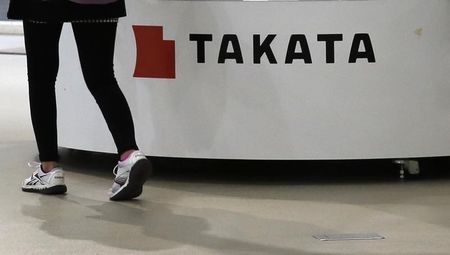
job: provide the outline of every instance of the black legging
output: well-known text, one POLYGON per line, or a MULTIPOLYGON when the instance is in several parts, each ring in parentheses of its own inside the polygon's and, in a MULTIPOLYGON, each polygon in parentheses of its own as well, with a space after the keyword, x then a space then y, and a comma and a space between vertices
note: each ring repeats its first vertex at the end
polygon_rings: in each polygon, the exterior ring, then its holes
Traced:
MULTIPOLYGON (((84 78, 88 88, 99 106, 115 142, 119 155, 128 150, 137 148, 132 117, 128 104, 114 76, 113 61, 117 22, 107 23, 71 23, 73 28, 84 78)), ((63 23, 40 23, 24 21, 24 30, 27 59, 30 103, 32 122, 41 161, 57 161, 59 158, 58 154, 55 85, 59 64, 59 56, 58 47, 63 23)))

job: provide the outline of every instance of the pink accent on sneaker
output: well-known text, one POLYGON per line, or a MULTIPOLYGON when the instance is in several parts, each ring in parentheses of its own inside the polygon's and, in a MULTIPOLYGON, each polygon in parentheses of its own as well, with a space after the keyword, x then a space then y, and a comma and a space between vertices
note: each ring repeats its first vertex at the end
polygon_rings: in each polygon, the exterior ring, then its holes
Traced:
POLYGON ((137 150, 129 150, 125 152, 120 156, 120 161, 124 161, 128 159, 131 154, 137 150))

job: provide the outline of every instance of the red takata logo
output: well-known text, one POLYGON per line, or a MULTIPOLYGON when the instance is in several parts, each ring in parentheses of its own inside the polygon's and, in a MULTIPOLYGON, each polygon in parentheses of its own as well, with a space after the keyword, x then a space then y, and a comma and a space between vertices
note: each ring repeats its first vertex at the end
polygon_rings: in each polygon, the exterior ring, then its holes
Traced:
POLYGON ((133 28, 136 40, 137 52, 137 57, 134 77, 151 78, 160 78, 175 79, 175 40, 163 40, 163 26, 142 26, 134 25, 133 28))

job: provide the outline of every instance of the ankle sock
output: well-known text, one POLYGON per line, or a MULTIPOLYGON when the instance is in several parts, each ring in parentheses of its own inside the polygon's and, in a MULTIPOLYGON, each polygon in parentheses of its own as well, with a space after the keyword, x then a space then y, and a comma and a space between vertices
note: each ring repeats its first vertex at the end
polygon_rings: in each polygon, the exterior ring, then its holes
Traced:
POLYGON ((45 176, 47 173, 43 171, 42 166, 40 166, 38 172, 39 177, 45 176))
POLYGON ((128 151, 124 153, 120 156, 120 161, 122 162, 127 160, 131 155, 131 154, 135 152, 137 150, 131 150, 129 151, 128 151))

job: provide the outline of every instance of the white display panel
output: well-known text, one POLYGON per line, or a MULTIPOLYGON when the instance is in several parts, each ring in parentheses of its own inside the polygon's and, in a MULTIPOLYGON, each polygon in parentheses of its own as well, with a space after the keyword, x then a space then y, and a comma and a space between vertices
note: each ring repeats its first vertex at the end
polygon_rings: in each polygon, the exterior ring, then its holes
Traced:
MULTIPOLYGON (((134 116, 138 143, 146 154, 154 156, 243 159, 357 159, 450 156, 450 0, 415 0, 247 2, 235 1, 170 1, 140 0, 127 2, 128 17, 120 19, 115 63, 117 79, 128 100, 134 116), (136 38, 147 39, 158 33, 158 27, 163 27, 163 37, 159 40, 142 40, 138 50, 136 38), (262 51, 260 45, 265 39, 270 40, 270 34, 274 38, 261 57, 253 51, 262 51), (156 58, 167 70, 160 70, 151 63, 156 58), (174 59, 164 54, 171 52, 171 41, 174 41, 174 59), (297 59, 290 61, 288 55, 297 59), (168 78, 153 78, 160 75, 168 78)), ((105 152, 115 152, 115 146, 95 102, 83 82, 71 29, 66 25, 61 44, 61 63, 58 84, 60 146, 64 147, 105 152)))

